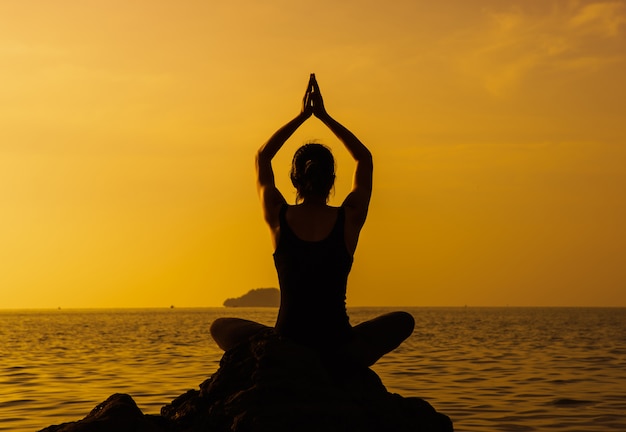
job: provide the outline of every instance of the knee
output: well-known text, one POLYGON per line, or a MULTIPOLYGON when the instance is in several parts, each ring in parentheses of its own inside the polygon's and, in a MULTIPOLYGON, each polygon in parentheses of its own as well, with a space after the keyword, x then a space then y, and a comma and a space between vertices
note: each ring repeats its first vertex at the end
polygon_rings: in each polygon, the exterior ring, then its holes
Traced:
POLYGON ((231 319, 227 318, 218 318, 213 321, 210 326, 210 334, 213 339, 216 343, 222 350, 226 351, 230 348, 232 344, 230 340, 230 330, 229 330, 231 319))
POLYGON ((224 327, 224 326, 227 322, 228 318, 217 318, 211 323, 210 328, 210 333, 213 338, 214 339, 219 338, 219 335, 224 332, 222 331, 224 327))
POLYGON ((409 312, 400 311, 395 313, 397 322, 401 332, 406 338, 411 335, 414 329, 415 325, 415 319, 409 312))

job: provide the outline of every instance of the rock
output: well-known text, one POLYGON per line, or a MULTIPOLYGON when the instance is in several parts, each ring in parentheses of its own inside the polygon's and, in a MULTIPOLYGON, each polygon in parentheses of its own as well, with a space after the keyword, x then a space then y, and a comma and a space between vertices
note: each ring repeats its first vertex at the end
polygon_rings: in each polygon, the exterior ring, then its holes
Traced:
POLYGON ((439 413, 424 400, 414 397, 407 398, 388 392, 375 372, 365 367, 353 367, 337 358, 322 359, 315 351, 280 338, 270 329, 254 337, 224 354, 217 372, 200 385, 199 390, 190 390, 161 409, 161 416, 144 416, 128 395, 114 395, 79 422, 43 429, 47 432, 85 432, 111 430, 119 431, 190 432, 202 431, 217 432, 375 432, 446 432, 454 430, 448 417, 439 413))
POLYGON ((226 307, 280 307, 280 291, 276 288, 259 288, 257 289, 252 289, 245 294, 239 297, 226 299, 223 304, 226 307))
POLYGON ((137 406, 132 397, 126 394, 113 394, 105 401, 94 408, 83 420, 51 426, 44 429, 40 432, 103 432, 107 431, 126 432, 161 432, 170 431, 167 419, 158 416, 144 415, 137 406))

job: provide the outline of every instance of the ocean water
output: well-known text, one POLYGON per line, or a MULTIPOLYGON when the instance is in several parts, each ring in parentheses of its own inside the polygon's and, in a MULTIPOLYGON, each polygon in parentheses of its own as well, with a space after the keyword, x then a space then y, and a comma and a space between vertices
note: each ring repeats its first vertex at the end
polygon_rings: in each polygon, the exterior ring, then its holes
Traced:
MULTIPOLYGON (((456 431, 561 431, 565 432, 626 431, 626 308, 407 308, 416 317, 416 331, 402 346, 379 361, 374 367, 389 391, 408 396, 421 396, 454 421, 456 431)), ((217 369, 221 353, 208 334, 208 328, 213 319, 222 316, 239 316, 272 325, 277 309, 210 309, 193 309, 0 311, 0 431, 37 431, 49 425, 81 419, 114 392, 130 393, 144 413, 157 414, 162 406, 189 389, 195 388, 217 369)), ((386 308, 352 308, 349 312, 353 324, 391 310, 386 308)))

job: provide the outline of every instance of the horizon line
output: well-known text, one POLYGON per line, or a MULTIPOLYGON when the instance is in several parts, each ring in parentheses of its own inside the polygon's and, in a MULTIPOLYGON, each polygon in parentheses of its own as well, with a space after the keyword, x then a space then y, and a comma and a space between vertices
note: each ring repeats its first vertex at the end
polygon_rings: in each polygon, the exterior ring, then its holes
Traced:
MULTIPOLYGON (((162 310, 185 309, 278 309, 278 306, 238 306, 234 307, 220 306, 181 306, 171 305, 169 306, 123 306, 89 307, 91 306, 79 307, 4 307, 0 308, 0 312, 9 311, 66 311, 97 310, 162 310)), ((347 309, 368 308, 394 308, 398 309, 407 308, 456 308, 460 309, 471 308, 609 308, 613 309, 626 308, 626 305, 523 305, 510 305, 505 305, 405 305, 401 306, 395 305, 369 305, 347 306, 347 309)))

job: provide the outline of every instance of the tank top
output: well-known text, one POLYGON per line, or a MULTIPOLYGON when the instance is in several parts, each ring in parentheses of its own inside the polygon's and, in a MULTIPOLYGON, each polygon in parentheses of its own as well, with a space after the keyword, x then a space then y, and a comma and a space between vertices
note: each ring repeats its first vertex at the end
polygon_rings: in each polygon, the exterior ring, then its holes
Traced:
POLYGON ((279 239, 274 255, 274 260, 280 285, 281 303, 276 324, 276 329, 278 333, 295 341, 319 349, 334 348, 350 339, 351 330, 345 304, 347 280, 354 259, 346 247, 344 234, 345 212, 343 207, 339 208, 336 222, 329 235, 321 241, 306 241, 298 238, 288 225, 286 218, 287 204, 281 208, 279 217, 280 229, 279 239))

